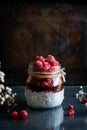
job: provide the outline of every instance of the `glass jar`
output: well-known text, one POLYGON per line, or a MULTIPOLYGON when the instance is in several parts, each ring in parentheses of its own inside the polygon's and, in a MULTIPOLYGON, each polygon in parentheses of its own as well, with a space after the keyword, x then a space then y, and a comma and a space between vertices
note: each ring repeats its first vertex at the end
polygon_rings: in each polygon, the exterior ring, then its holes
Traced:
POLYGON ((62 104, 62 102, 64 98, 64 89, 63 84, 65 81, 65 79, 64 74, 65 76, 64 67, 62 70, 60 65, 59 65, 52 69, 50 70, 52 71, 41 71, 43 72, 39 71, 37 72, 31 63, 28 68, 28 73, 29 75, 27 80, 27 84, 25 88, 25 97, 28 105, 34 108, 51 108, 56 107, 62 104))

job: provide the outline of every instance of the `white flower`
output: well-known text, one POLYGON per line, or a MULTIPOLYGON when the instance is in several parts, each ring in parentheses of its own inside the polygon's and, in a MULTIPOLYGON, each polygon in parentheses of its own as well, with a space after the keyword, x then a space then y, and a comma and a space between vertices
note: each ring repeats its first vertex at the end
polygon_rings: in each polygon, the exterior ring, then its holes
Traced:
POLYGON ((78 92, 77 94, 76 92, 76 98, 80 97, 79 96, 78 92))
POLYGON ((4 79, 5 73, 1 71, 0 72, 0 80, 3 84, 4 83, 4 79))
POLYGON ((2 105, 5 103, 2 101, 0 103, 2 105))
POLYGON ((4 90, 5 88, 3 84, 0 84, 0 88, 4 90))
POLYGON ((12 89, 8 87, 6 87, 6 90, 10 92, 12 91, 12 89))
POLYGON ((0 72, 0 76, 4 77, 5 75, 5 73, 1 71, 0 72))
POLYGON ((9 94, 6 94, 5 97, 5 99, 8 99, 9 98, 9 94))
POLYGON ((80 89, 83 89, 83 86, 80 86, 80 89))
POLYGON ((1 94, 2 90, 0 87, 0 92, 1 94))
POLYGON ((3 97, 1 97, 1 102, 5 102, 5 98, 3 97))

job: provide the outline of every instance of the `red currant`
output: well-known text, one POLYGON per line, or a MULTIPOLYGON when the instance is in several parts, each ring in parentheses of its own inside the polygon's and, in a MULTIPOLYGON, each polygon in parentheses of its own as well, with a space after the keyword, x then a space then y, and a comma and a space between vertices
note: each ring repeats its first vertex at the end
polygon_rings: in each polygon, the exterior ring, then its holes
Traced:
POLYGON ((73 116, 75 112, 74 109, 70 109, 69 111, 68 109, 68 114, 69 116, 73 116))
POLYGON ((68 107, 68 109, 74 109, 74 106, 71 104, 69 104, 68 107))
POLYGON ((18 112, 16 111, 13 111, 12 114, 11 112, 12 118, 18 118, 18 112))
POLYGON ((25 110, 21 110, 20 113, 20 118, 23 119, 27 118, 28 116, 28 112, 25 110))
POLYGON ((83 98, 82 102, 83 104, 87 103, 87 98, 83 98))

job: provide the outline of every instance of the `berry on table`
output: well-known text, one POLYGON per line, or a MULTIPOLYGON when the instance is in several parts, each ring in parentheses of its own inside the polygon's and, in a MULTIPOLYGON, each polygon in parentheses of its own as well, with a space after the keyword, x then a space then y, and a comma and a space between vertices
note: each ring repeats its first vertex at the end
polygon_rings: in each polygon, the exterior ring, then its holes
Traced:
POLYGON ((23 119, 27 118, 28 116, 28 112, 25 110, 21 110, 19 114, 20 118, 23 119))
POLYGON ((70 109, 69 111, 68 109, 68 116, 73 116, 75 112, 74 109, 70 109))
POLYGON ((75 111, 74 108, 73 104, 68 104, 68 116, 74 116, 75 111))
POLYGON ((83 98, 82 101, 83 104, 87 103, 87 98, 83 98))
POLYGON ((18 118, 18 112, 16 111, 12 111, 11 115, 13 116, 11 117, 15 119, 18 118))
POLYGON ((74 109, 74 106, 72 104, 68 104, 68 109, 74 109))

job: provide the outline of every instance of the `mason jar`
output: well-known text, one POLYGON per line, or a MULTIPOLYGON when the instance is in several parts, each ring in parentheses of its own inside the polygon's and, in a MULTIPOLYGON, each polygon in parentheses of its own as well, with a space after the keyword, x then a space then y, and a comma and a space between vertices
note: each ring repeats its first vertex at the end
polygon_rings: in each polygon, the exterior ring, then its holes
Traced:
POLYGON ((55 68, 51 69, 51 71, 45 71, 47 72, 43 71, 42 72, 40 71, 36 71, 32 64, 33 63, 29 64, 28 70, 28 74, 29 74, 27 79, 27 83, 25 89, 25 96, 27 103, 30 107, 37 108, 53 108, 61 105, 63 101, 64 97, 64 85, 63 85, 65 81, 65 74, 64 69, 65 68, 61 69, 61 65, 56 66, 55 68))

